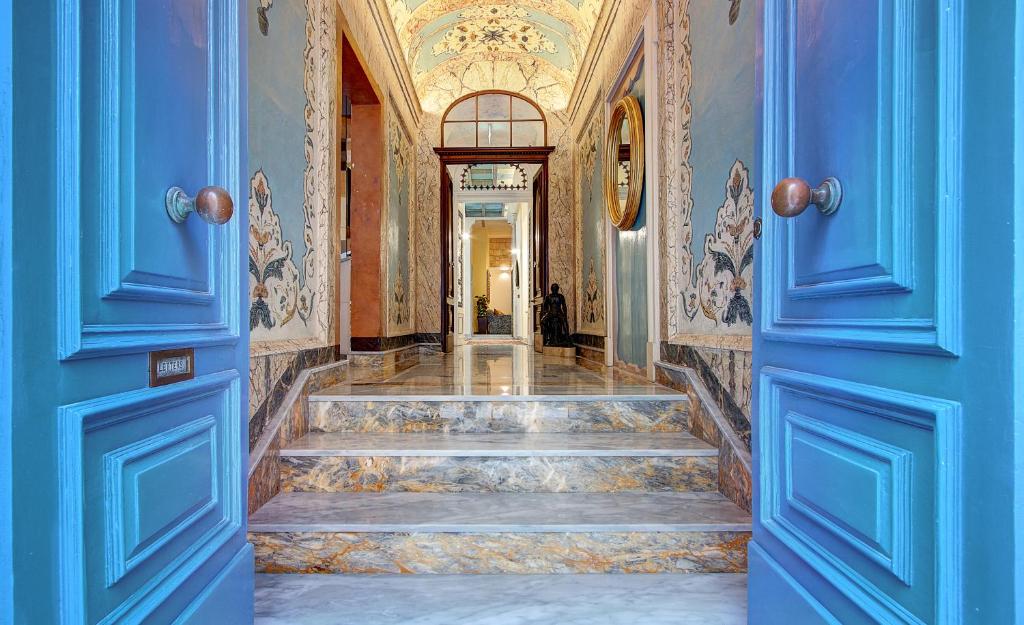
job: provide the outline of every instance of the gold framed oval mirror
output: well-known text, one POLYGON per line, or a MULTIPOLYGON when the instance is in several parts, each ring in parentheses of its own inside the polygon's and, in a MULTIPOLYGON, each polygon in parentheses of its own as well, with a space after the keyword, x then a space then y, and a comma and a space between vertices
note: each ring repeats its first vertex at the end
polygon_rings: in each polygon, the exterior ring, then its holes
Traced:
POLYGON ((605 145, 604 172, 604 183, 606 210, 611 221, 620 230, 629 230, 635 224, 639 211, 644 182, 644 133, 642 108, 637 97, 627 95, 616 102, 611 114, 605 145))

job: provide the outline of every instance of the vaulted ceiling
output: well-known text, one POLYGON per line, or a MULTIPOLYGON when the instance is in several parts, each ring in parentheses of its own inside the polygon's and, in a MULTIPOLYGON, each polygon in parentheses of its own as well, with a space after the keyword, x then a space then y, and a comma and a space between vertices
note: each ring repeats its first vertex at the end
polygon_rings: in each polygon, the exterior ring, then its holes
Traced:
POLYGON ((441 112, 454 100, 464 94, 485 89, 502 89, 520 93, 536 101, 549 111, 566 108, 581 63, 594 30, 603 0, 387 0, 399 41, 409 65, 422 106, 427 111, 441 112))

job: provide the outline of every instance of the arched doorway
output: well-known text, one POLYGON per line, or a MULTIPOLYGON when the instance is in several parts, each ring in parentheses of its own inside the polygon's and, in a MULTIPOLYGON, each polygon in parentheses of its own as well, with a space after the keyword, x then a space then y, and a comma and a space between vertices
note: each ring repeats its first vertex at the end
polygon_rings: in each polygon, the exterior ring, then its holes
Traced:
POLYGON ((459 208, 453 203, 454 184, 449 165, 502 164, 537 165, 537 171, 530 183, 531 193, 529 271, 532 299, 534 335, 539 331, 539 304, 548 287, 548 157, 555 148, 547 146, 547 121, 539 106, 530 99, 508 91, 492 90, 471 93, 453 102, 442 116, 440 146, 434 149, 440 160, 440 283, 441 337, 445 351, 450 351, 455 343, 457 308, 469 305, 462 296, 456 273, 457 253, 460 245, 456 212, 459 208))

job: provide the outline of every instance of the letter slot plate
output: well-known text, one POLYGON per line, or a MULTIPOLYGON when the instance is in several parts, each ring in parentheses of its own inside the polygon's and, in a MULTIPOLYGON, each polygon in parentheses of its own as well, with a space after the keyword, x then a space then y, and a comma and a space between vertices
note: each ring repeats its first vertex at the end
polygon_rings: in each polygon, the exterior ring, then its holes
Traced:
POLYGON ((156 387, 171 384, 182 381, 193 379, 195 374, 194 367, 194 348, 178 349, 150 352, 149 359, 150 387, 156 387))

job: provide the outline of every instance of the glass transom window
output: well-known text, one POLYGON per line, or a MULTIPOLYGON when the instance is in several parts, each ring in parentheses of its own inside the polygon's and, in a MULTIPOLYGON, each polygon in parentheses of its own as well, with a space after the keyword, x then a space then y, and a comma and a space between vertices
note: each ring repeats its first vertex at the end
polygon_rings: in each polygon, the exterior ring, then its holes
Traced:
POLYGON ((508 92, 498 91, 472 93, 454 102, 445 113, 442 122, 442 147, 475 147, 486 148, 509 147, 533 147, 546 145, 546 121, 541 111, 532 101, 508 92))

